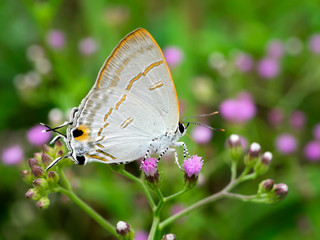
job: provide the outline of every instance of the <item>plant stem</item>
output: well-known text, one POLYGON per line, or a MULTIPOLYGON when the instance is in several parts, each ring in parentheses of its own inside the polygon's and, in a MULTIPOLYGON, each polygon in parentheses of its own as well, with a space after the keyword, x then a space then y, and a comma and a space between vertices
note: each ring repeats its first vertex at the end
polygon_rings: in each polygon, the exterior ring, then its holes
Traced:
POLYGON ((148 238, 148 240, 151 240, 156 239, 160 236, 158 236, 159 232, 160 214, 160 211, 164 203, 164 198, 160 189, 158 188, 154 190, 157 194, 159 198, 159 201, 157 205, 153 210, 153 220, 152 224, 148 238))
POLYGON ((163 201, 166 202, 173 200, 173 199, 178 197, 182 195, 189 190, 187 189, 189 188, 184 187, 182 190, 176 193, 171 195, 164 198, 163 201))
POLYGON ((66 189, 69 191, 71 191, 71 189, 72 191, 71 186, 69 182, 65 176, 63 170, 62 172, 62 168, 58 168, 57 171, 60 177, 60 179, 62 183, 62 184, 65 188, 66 189))
POLYGON ((231 181, 234 181, 236 179, 237 173, 237 162, 233 161, 232 161, 231 170, 231 181))
POLYGON ((58 191, 67 196, 76 204, 81 208, 89 215, 106 230, 113 235, 117 237, 119 237, 118 236, 113 225, 106 220, 99 214, 82 200, 76 195, 74 194, 72 190, 68 190, 61 187, 58 190, 57 188, 58 191))

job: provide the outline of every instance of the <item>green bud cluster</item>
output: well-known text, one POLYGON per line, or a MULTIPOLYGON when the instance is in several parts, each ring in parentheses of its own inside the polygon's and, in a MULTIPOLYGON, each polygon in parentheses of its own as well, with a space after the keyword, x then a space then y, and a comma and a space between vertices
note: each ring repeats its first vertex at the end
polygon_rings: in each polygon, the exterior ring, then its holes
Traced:
MULTIPOLYGON (((35 153, 33 158, 28 159, 29 170, 22 170, 21 175, 23 180, 28 184, 33 186, 26 192, 25 197, 29 199, 37 201, 37 205, 40 209, 44 209, 48 207, 50 203, 48 196, 49 193, 54 192, 56 187, 58 187, 59 177, 58 173, 55 171, 46 171, 47 166, 55 159, 61 155, 66 155, 66 149, 64 145, 59 141, 57 141, 53 148, 46 145, 43 145, 41 153, 35 153)), ((64 161, 60 161, 59 165, 52 167, 55 168, 61 167, 72 164, 72 161, 69 159, 64 159, 64 161)))
POLYGON ((259 186, 256 199, 253 199, 260 202, 264 202, 270 204, 274 204, 279 202, 285 198, 287 196, 288 192, 288 187, 285 183, 274 184, 274 182, 272 179, 268 179, 263 181, 259 184, 259 186))

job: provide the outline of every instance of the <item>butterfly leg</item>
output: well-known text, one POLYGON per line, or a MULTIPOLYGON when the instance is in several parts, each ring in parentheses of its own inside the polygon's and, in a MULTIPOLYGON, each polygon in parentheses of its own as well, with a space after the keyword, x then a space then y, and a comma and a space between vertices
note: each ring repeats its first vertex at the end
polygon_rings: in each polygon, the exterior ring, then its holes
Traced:
POLYGON ((183 142, 177 142, 171 145, 173 147, 178 147, 183 146, 183 149, 184 159, 186 159, 187 155, 190 159, 190 155, 187 148, 185 143, 183 142))
POLYGON ((170 148, 169 147, 168 152, 173 152, 174 154, 175 161, 176 165, 180 168, 179 169, 183 171, 183 169, 179 163, 178 156, 177 152, 175 148, 170 148))
POLYGON ((142 166, 144 163, 146 159, 150 157, 150 149, 152 148, 152 144, 150 144, 149 148, 148 148, 144 157, 141 162, 140 167, 140 171, 142 167, 142 166))

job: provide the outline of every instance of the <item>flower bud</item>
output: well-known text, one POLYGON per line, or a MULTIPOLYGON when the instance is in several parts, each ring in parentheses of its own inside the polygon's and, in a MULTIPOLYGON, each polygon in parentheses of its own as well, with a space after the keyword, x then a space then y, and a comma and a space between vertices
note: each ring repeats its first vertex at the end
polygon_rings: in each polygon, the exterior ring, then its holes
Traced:
POLYGON ((120 239, 123 240, 133 240, 134 234, 133 230, 132 230, 130 225, 127 223, 123 221, 119 221, 117 224, 116 229, 117 234, 118 234, 120 239))
POLYGON ((244 161, 247 166, 247 167, 252 168, 256 163, 259 159, 259 158, 261 151, 261 147, 257 142, 256 144, 255 142, 251 144, 248 150, 244 161))
POLYGON ((34 158, 39 161, 41 160, 41 157, 42 153, 34 153, 34 158))
POLYGON ((45 144, 43 145, 42 146, 42 153, 49 154, 47 155, 52 155, 53 153, 53 148, 49 147, 49 146, 45 144))
POLYGON ((53 186, 58 183, 59 179, 59 175, 54 171, 49 171, 47 175, 47 180, 49 184, 49 185, 53 186))
POLYGON ((42 153, 41 158, 41 160, 43 164, 45 167, 49 166, 49 165, 53 160, 48 154, 44 153, 42 153))
POLYGON ((233 161, 238 161, 242 155, 243 154, 243 150, 240 138, 240 136, 235 134, 231 134, 227 141, 230 155, 233 161))
POLYGON ((58 153, 57 154, 56 157, 60 157, 65 155, 66 151, 65 147, 60 140, 57 140, 54 146, 54 152, 58 153))
POLYGON ((31 167, 31 171, 34 176, 39 178, 40 177, 44 176, 45 174, 44 170, 39 166, 35 165, 36 166, 31 167))
POLYGON ((170 233, 171 234, 168 234, 164 235, 162 240, 176 240, 176 239, 175 235, 170 233))
POLYGON ((49 204, 50 206, 50 201, 48 197, 42 197, 37 203, 37 207, 41 209, 45 209, 48 208, 49 204))
POLYGON ((35 166, 39 166, 39 161, 38 160, 34 158, 30 158, 28 161, 28 164, 30 168, 34 167, 35 166))
POLYGON ((203 161, 200 156, 199 158, 197 155, 195 155, 190 158, 186 160, 184 160, 184 162, 182 166, 184 168, 185 172, 184 178, 186 187, 190 189, 196 186, 199 174, 202 168, 203 164, 203 161))
POLYGON ((257 175, 261 175, 267 172, 272 159, 272 153, 268 151, 264 153, 255 166, 254 170, 257 175))
POLYGON ((31 184, 33 180, 34 177, 32 175, 30 171, 26 170, 22 170, 21 173, 21 175, 23 179, 27 184, 31 184))
POLYGON ((29 189, 25 194, 25 197, 29 199, 35 200, 39 200, 41 197, 41 196, 37 190, 33 188, 29 189))
POLYGON ((146 158, 144 162, 141 167, 143 171, 147 182, 152 189, 159 187, 159 174, 157 168, 157 159, 155 158, 146 158))
POLYGON ((274 181, 272 179, 268 179, 263 181, 259 184, 258 195, 260 195, 261 194, 270 192, 273 188, 274 184, 274 181))
POLYGON ((38 178, 33 181, 33 186, 40 192, 41 192, 48 189, 48 181, 47 183, 46 179, 42 178, 38 178))
POLYGON ((287 196, 288 192, 288 186, 286 184, 282 183, 278 184, 277 183, 274 187, 274 193, 276 197, 280 200, 284 199, 287 196))

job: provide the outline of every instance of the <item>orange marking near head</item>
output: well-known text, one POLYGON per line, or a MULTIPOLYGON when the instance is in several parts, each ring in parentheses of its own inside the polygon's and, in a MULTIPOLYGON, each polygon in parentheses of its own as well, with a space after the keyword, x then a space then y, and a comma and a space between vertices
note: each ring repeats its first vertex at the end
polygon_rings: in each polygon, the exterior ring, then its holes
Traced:
POLYGON ((77 129, 83 132, 82 135, 75 137, 75 140, 80 141, 84 141, 89 139, 89 135, 90 131, 88 126, 84 125, 79 125, 77 129))

